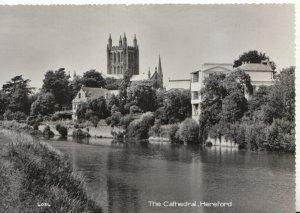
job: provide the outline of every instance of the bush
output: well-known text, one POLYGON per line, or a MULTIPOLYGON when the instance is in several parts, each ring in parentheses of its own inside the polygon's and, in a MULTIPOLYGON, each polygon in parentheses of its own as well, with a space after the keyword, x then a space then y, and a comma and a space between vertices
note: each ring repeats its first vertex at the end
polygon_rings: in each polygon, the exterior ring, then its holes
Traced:
POLYGON ((50 127, 47 125, 44 129, 42 133, 44 136, 49 137, 53 137, 54 135, 53 131, 51 131, 50 127))
POLYGON ((179 129, 179 125, 177 124, 172 124, 169 129, 169 138, 172 144, 173 143, 181 143, 183 142, 180 137, 179 129))
POLYGON ((68 129, 64 126, 59 125, 61 124, 57 124, 56 127, 56 129, 62 137, 66 137, 68 134, 68 129))
POLYGON ((123 116, 120 120, 119 125, 123 127, 125 130, 127 129, 129 125, 134 119, 131 115, 127 115, 123 116))
POLYGON ((6 111, 3 115, 4 120, 14 120, 18 121, 18 122, 22 120, 26 120, 27 117, 25 113, 23 112, 18 111, 16 112, 12 112, 8 110, 9 111, 6 111))
POLYGON ((50 212, 102 212, 101 208, 93 201, 88 196, 85 190, 83 178, 74 173, 71 164, 65 155, 55 149, 46 143, 35 141, 29 136, 24 134, 17 134, 9 131, 4 133, 11 139, 13 143, 9 143, 5 148, 4 152, 5 158, 0 160, 7 159, 7 163, 0 166, 0 181, 1 185, 4 183, 0 196, 0 207, 3 212, 41 212, 41 208, 37 206, 37 203, 43 202, 51 204, 50 212))
POLYGON ((186 118, 182 124, 181 122, 180 129, 180 136, 181 140, 185 143, 199 143, 198 137, 199 135, 199 127, 198 123, 194 120, 190 118, 186 118))
POLYGON ((158 137, 162 136, 161 135, 161 122, 158 118, 157 121, 156 119, 154 125, 150 128, 149 132, 149 136, 158 137))
POLYGON ((69 119, 70 121, 72 118, 72 112, 66 111, 59 111, 61 112, 57 112, 52 115, 51 119, 52 121, 63 120, 69 119))
POLYGON ((91 137, 89 133, 81 130, 82 129, 77 129, 73 131, 72 134, 73 137, 91 137))
POLYGON ((134 106, 130 106, 129 113, 130 111, 130 114, 142 113, 143 112, 141 108, 137 106, 133 105, 134 106))
POLYGON ((147 112, 142 115, 140 119, 133 120, 129 125, 127 129, 128 129, 127 137, 132 138, 139 140, 144 139, 148 139, 149 137, 148 133, 150 128, 154 123, 155 117, 154 119, 154 114, 151 112, 147 112))

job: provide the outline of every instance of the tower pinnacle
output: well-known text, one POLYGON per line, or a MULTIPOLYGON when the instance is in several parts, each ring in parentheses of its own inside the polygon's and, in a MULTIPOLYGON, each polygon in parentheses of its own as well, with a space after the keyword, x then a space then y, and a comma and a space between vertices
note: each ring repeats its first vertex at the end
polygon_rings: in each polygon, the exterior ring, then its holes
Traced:
POLYGON ((162 71, 161 60, 161 58, 159 54, 159 58, 158 69, 158 74, 162 76, 163 75, 162 71))

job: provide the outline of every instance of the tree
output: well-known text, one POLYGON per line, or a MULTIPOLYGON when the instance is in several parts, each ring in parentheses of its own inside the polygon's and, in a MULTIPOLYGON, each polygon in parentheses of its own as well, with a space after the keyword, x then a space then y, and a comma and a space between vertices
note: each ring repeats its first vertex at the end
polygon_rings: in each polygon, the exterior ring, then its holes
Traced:
MULTIPOLYGON (((119 99, 120 107, 126 106, 125 105, 127 102, 127 89, 130 85, 131 82, 130 81, 131 75, 129 71, 128 70, 124 72, 122 81, 121 82, 119 88, 119 99)), ((123 109, 121 109, 121 111, 126 111, 123 109)))
POLYGON ((49 92, 53 94, 55 98, 55 102, 59 105, 58 108, 60 108, 64 105, 66 105, 70 106, 71 104, 72 97, 72 93, 71 89, 69 85, 69 80, 70 76, 66 74, 66 73, 64 68, 60 68, 59 70, 55 71, 49 71, 46 73, 43 81, 42 92, 46 93, 49 92))
POLYGON ((230 95, 226 96, 222 102, 222 110, 221 115, 223 120, 227 122, 233 123, 241 119, 248 108, 247 103, 247 101, 243 94, 241 92, 235 91, 236 92, 232 92, 230 95))
POLYGON ((184 120, 184 121, 180 126, 180 127, 179 131, 181 140, 185 143, 198 143, 199 130, 199 126, 196 121, 190 118, 188 118, 184 120))
POLYGON ((33 88, 28 86, 30 81, 29 79, 23 79, 22 75, 20 75, 14 77, 3 85, 2 89, 5 93, 9 99, 9 103, 7 107, 7 109, 13 112, 15 112, 19 111, 28 114, 30 110, 29 100, 29 96, 32 92, 33 88))
POLYGON ((104 97, 98 97, 100 98, 94 99, 88 102, 88 106, 89 110, 93 111, 93 114, 97 116, 99 119, 103 119, 108 117, 109 115, 109 111, 107 109, 106 101, 104 97))
POLYGON ((155 111, 157 104, 156 96, 156 92, 151 86, 147 85, 140 83, 142 84, 133 85, 128 88, 127 93, 127 102, 128 106, 138 106, 141 110, 145 112, 150 111, 155 111))
POLYGON ((83 84, 83 81, 81 76, 77 75, 74 74, 73 80, 70 83, 70 85, 72 93, 72 99, 74 99, 78 92, 81 88, 83 84))
POLYGON ((5 92, 1 90, 0 93, 0 114, 2 115, 6 110, 9 104, 9 98, 7 94, 5 92))
POLYGON ((79 119, 85 119, 90 121, 94 123, 95 126, 97 126, 97 124, 100 119, 104 119, 108 117, 109 116, 109 112, 107 108, 106 101, 104 97, 99 97, 99 98, 88 101, 88 103, 84 103, 80 104, 76 112, 79 119))
POLYGON ((169 123, 174 123, 182 121, 186 118, 191 116, 191 110, 190 103, 191 99, 189 90, 176 89, 165 93, 163 105, 163 111, 158 114, 163 114, 169 123))
POLYGON ((226 85, 223 83, 227 75, 223 74, 218 74, 214 73, 204 80, 204 87, 200 90, 202 99, 200 107, 201 107, 200 124, 200 134, 204 135, 204 128, 208 128, 211 127, 220 121, 221 117, 220 114, 222 110, 222 101, 226 96, 227 94, 226 85))
POLYGON ((41 93, 39 94, 37 99, 32 103, 31 108, 31 115, 39 115, 37 114, 46 115, 51 114, 54 112, 55 98, 53 94, 48 92, 49 93, 41 93))
POLYGON ((281 71, 276 80, 275 85, 271 86, 267 97, 268 101, 266 105, 262 107, 262 117, 264 122, 271 124, 274 119, 285 119, 291 122, 295 122, 295 67, 290 67, 281 71))
POLYGON ((105 79, 106 83, 106 84, 105 88, 109 90, 118 90, 122 80, 108 77, 108 78, 105 79))
POLYGON ((101 73, 100 73, 95 70, 89 70, 83 74, 82 81, 83 85, 85 85, 87 87, 94 87, 98 88, 105 87, 106 83, 104 78, 102 77, 101 73))
POLYGON ((116 96, 113 94, 110 98, 107 104, 107 107, 110 112, 112 108, 114 106, 119 107, 120 105, 118 96, 116 96))
MULTIPOLYGON (((237 60, 234 60, 234 67, 236 67, 241 66, 243 62, 257 63, 261 63, 264 60, 269 60, 269 58, 265 53, 259 52, 256 50, 251 50, 247 52, 245 52, 241 55, 239 57, 237 60)), ((276 65, 275 63, 271 61, 271 66, 274 71, 276 69, 276 65)))

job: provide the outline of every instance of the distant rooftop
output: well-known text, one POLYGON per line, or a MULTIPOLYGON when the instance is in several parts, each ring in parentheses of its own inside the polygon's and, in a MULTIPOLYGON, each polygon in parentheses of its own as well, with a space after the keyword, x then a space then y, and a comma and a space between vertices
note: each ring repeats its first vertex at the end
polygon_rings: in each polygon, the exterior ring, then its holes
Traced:
POLYGON ((245 63, 240 66, 236 68, 239 69, 246 71, 263 71, 268 72, 273 71, 271 67, 272 66, 266 65, 268 64, 256 63, 245 63))
POLYGON ((88 98, 92 98, 90 99, 97 98, 104 96, 109 93, 109 90, 108 90, 104 88, 98 88, 88 87, 82 86, 82 88, 81 88, 85 93, 87 97, 88 98))

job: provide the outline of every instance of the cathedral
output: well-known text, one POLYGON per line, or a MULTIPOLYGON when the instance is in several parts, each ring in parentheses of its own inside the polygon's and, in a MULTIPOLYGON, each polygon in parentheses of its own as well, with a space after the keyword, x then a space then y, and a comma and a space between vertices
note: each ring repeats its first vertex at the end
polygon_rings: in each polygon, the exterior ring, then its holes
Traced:
POLYGON ((114 78, 119 79, 123 78, 123 74, 128 70, 131 77, 131 81, 137 83, 142 81, 150 84, 153 88, 158 89, 164 89, 163 82, 163 74, 162 70, 161 59, 159 55, 158 67, 155 67, 155 71, 151 76, 150 67, 147 74, 143 73, 145 72, 140 73, 139 66, 139 47, 138 47, 136 35, 134 35, 133 46, 128 46, 125 32, 123 38, 120 36, 119 42, 119 46, 113 46, 112 41, 111 34, 109 37, 107 47, 107 75, 114 78))
POLYGON ((126 70, 128 70, 131 75, 138 75, 139 73, 139 48, 138 48, 136 36, 134 36, 133 42, 133 46, 131 46, 127 45, 127 39, 125 33, 122 39, 120 35, 120 37, 118 46, 112 46, 112 42, 111 35, 109 37, 107 48, 107 74, 119 75, 123 75, 126 70))

